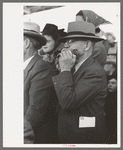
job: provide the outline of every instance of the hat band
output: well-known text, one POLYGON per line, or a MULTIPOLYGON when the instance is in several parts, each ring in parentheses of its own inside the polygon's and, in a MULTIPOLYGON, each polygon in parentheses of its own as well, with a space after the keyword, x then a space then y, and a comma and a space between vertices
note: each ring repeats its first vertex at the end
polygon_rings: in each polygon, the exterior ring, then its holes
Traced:
POLYGON ((84 35, 91 36, 95 36, 95 34, 91 33, 87 33, 79 31, 75 31, 67 33, 67 35, 84 35))
POLYGON ((39 34, 37 31, 25 29, 23 30, 28 31, 34 32, 39 34))

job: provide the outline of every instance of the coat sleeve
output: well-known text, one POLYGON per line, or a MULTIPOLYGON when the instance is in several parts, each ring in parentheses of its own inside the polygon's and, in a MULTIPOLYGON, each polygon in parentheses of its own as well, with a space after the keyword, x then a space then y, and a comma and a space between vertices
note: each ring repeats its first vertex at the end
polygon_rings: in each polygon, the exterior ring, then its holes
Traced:
POLYGON ((59 75, 52 78, 53 82, 57 95, 60 105, 63 110, 67 110, 68 111, 76 109, 87 103, 91 98, 92 100, 94 96, 100 91, 103 86, 104 88, 103 82, 104 78, 103 76, 99 76, 94 73, 87 73, 81 78, 77 84, 78 85, 74 85, 71 72, 67 71, 65 71, 59 74, 59 75))
POLYGON ((35 135, 34 137, 34 132, 30 123, 25 119, 24 120, 24 144, 34 144, 34 139, 35 135))
POLYGON ((30 81, 29 98, 29 104, 27 109, 25 113, 25 119, 27 119, 31 124, 33 128, 39 127, 38 126, 40 122, 41 124, 41 120, 42 122, 45 114, 46 114, 51 90, 53 85, 51 80, 52 72, 49 71, 51 70, 45 69, 37 68, 38 71, 37 71, 30 81))

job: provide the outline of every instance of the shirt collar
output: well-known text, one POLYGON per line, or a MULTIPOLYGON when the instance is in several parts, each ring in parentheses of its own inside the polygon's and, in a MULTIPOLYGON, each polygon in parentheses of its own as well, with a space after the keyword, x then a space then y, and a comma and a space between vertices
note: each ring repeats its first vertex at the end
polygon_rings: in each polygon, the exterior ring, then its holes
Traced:
POLYGON ((25 69, 31 60, 34 56, 33 56, 29 58, 24 62, 23 70, 25 70, 25 69))
POLYGON ((75 68, 74 75, 76 71, 77 73, 77 71, 80 67, 85 61, 87 58, 83 60, 79 62, 79 63, 75 65, 75 68))

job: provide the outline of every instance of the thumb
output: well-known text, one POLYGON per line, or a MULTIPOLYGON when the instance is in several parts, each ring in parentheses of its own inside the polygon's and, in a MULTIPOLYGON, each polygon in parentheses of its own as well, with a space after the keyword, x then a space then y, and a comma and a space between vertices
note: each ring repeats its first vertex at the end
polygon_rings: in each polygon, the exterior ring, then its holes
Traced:
POLYGON ((74 53, 72 57, 75 59, 76 59, 76 55, 74 53))

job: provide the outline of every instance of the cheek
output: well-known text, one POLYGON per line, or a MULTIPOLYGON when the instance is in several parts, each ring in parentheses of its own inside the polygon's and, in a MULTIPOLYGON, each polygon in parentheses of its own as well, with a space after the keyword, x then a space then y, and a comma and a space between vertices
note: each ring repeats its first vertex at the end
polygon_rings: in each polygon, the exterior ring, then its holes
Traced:
POLYGON ((50 43, 50 45, 53 49, 55 45, 55 44, 54 40, 53 42, 50 43))
POLYGON ((79 45, 81 44, 77 45, 79 44, 73 44, 73 46, 72 44, 70 48, 73 49, 77 49, 78 53, 81 54, 85 51, 84 50, 83 45, 79 45))
POLYGON ((117 88, 117 85, 114 85, 114 90, 118 89, 117 88))

